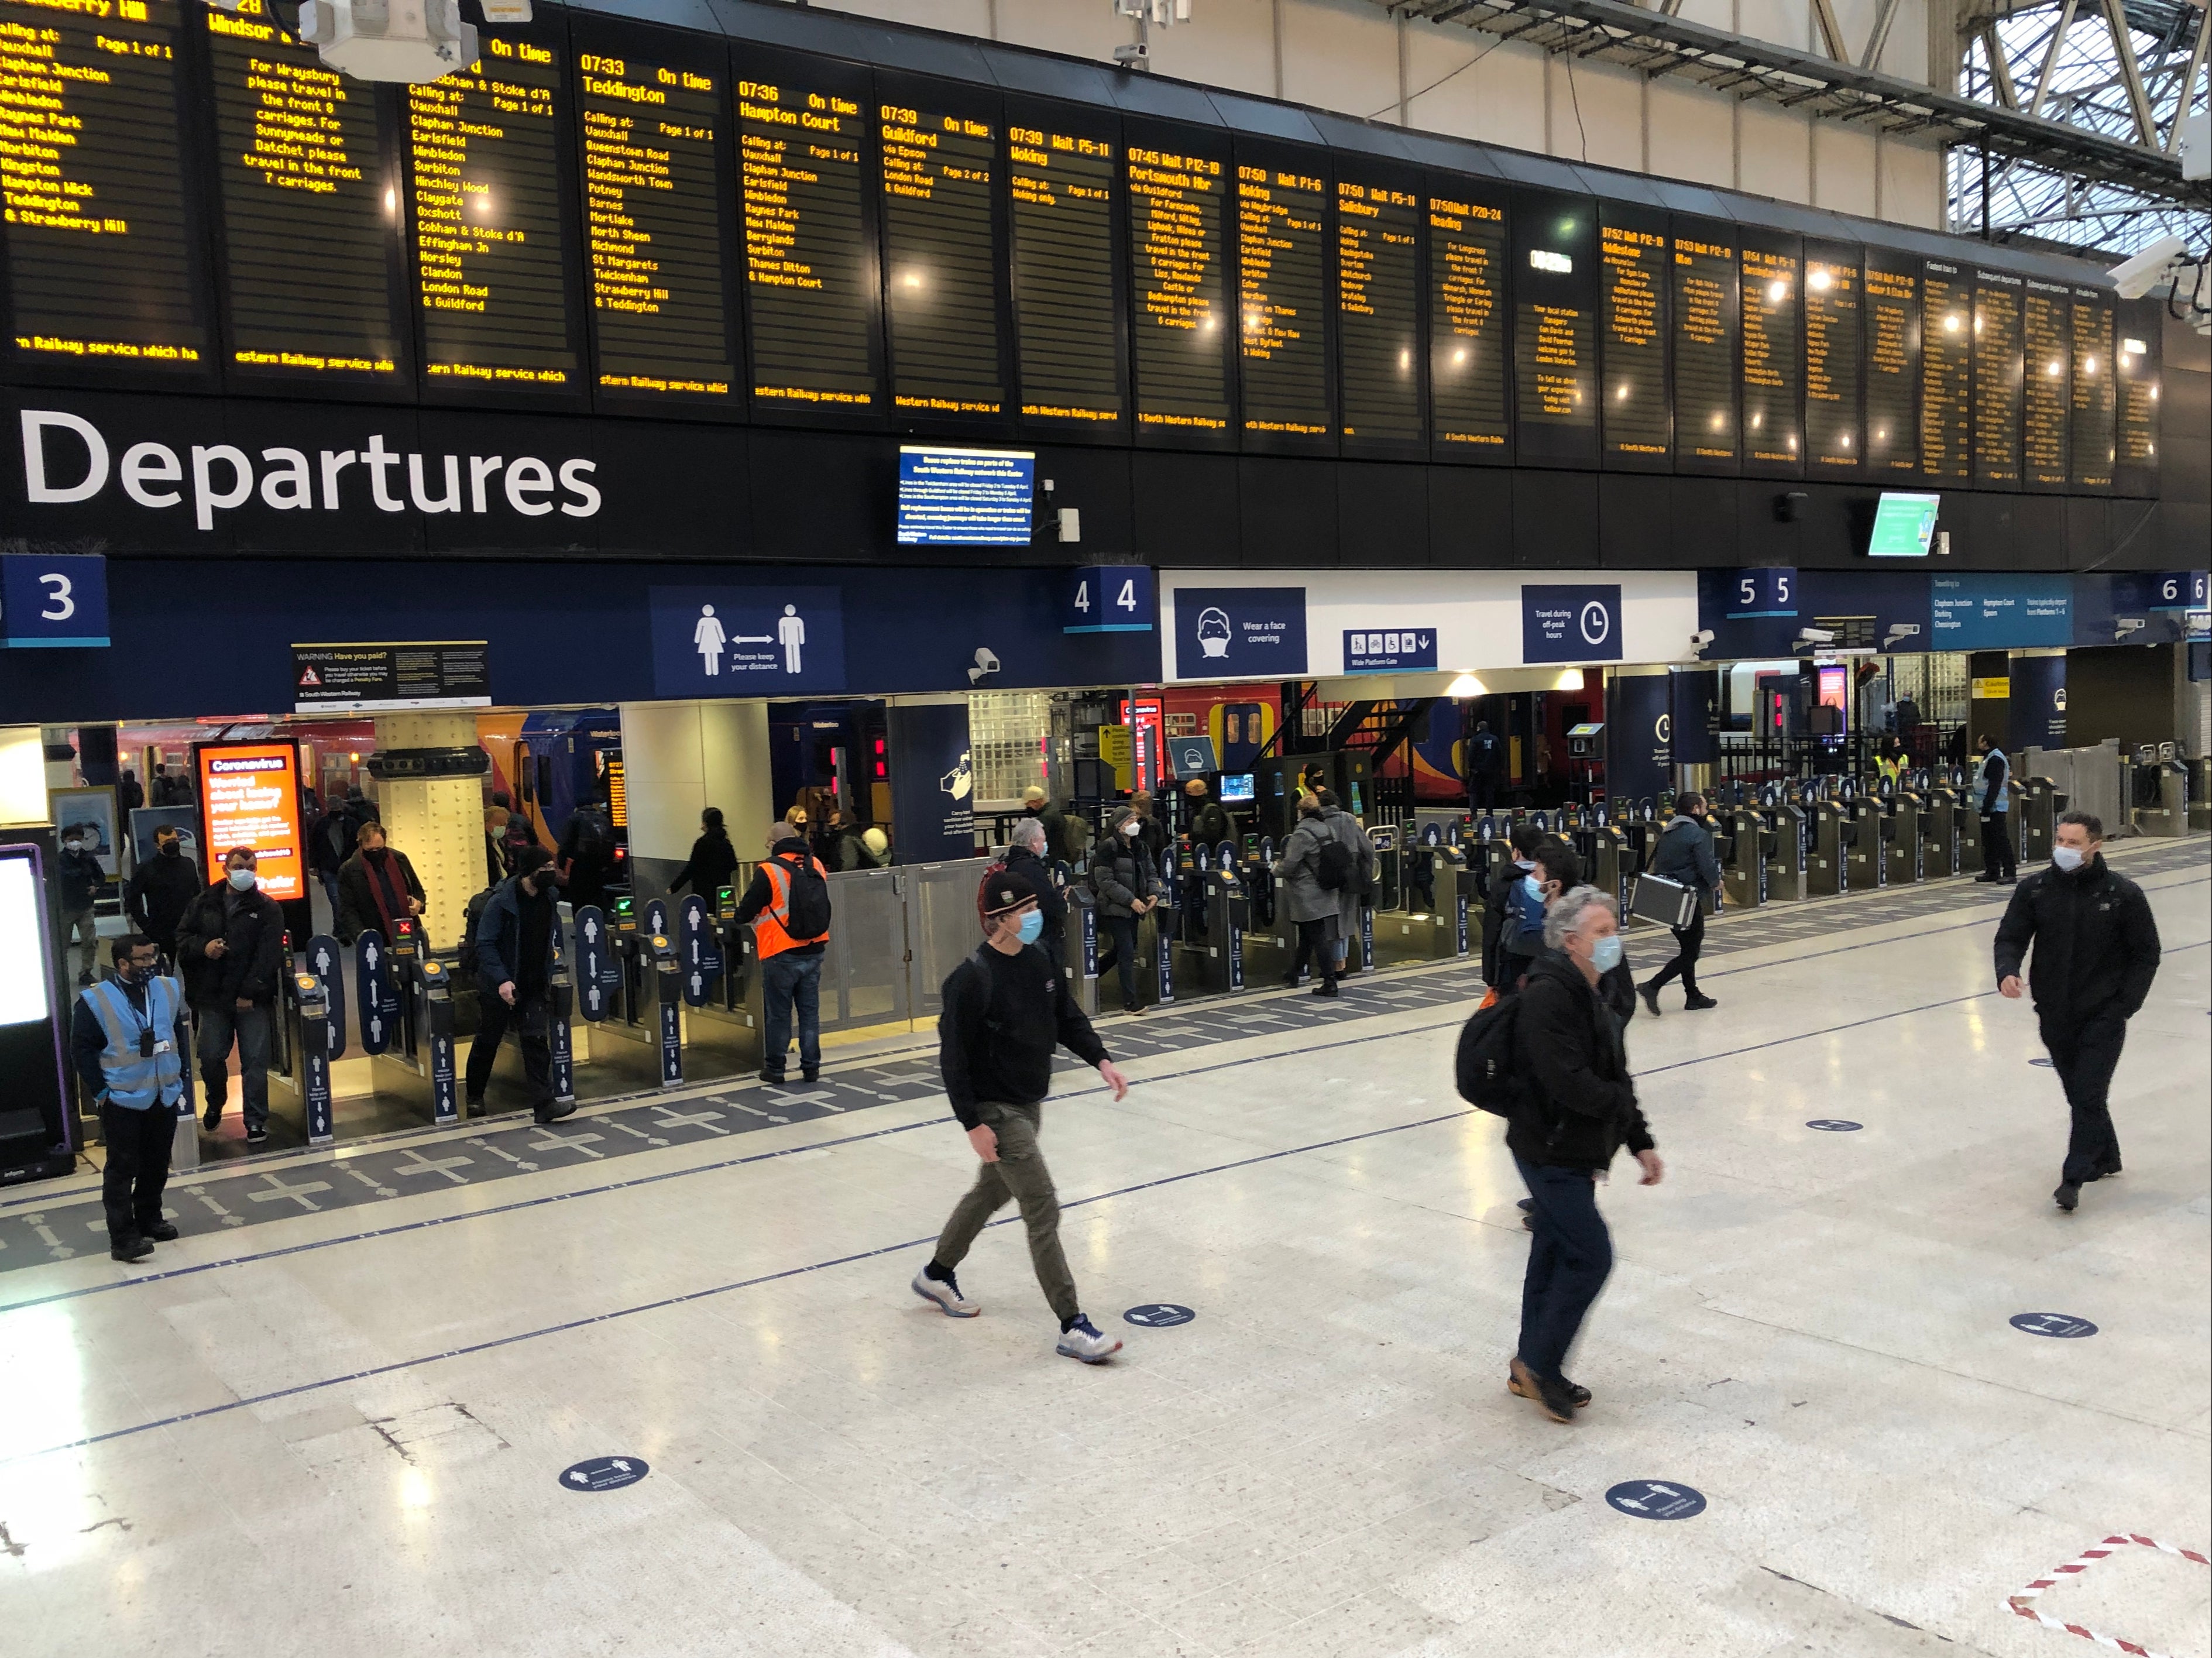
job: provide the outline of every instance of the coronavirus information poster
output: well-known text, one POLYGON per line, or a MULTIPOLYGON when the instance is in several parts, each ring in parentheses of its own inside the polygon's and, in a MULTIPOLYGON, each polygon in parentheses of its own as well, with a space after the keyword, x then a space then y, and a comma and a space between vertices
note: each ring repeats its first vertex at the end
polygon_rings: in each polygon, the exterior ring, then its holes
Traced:
POLYGON ((261 890, 278 903, 299 899, 306 895, 299 797, 297 748, 289 743, 196 745, 195 762, 210 879, 224 879, 224 860, 233 849, 245 846, 255 851, 261 890))

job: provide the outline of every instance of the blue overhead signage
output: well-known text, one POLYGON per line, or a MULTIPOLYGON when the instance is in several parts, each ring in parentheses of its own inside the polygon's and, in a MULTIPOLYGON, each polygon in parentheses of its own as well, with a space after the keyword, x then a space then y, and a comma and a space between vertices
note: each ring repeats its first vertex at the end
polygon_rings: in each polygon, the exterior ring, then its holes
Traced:
POLYGON ((1437 665, 1437 630, 1432 627, 1347 630, 1343 635, 1342 669, 1346 674, 1405 671, 1436 671, 1437 665))
POLYGON ((105 556, 96 554, 47 555, 11 554, 0 557, 0 646, 16 648, 106 647, 110 644, 105 556))
POLYGON ((1937 651, 2062 647, 2073 642, 2072 580, 2066 575, 1941 575, 1930 579, 1931 648, 1937 651))
POLYGON ((1621 587, 1617 585, 1546 585, 1522 586, 1522 660, 1529 664, 1622 660, 1621 625, 1621 587))
POLYGON ((2146 573, 2135 578, 2142 585, 2143 599, 2151 609, 2189 610, 2203 609, 2212 603, 2212 597, 2208 597, 2208 588, 2212 588, 2212 580, 2205 571, 2146 573))
POLYGON ((896 540, 900 545, 1030 545, 1032 537, 1035 455, 1031 452, 902 446, 900 453, 896 540))
POLYGON ((666 698, 776 696, 801 692, 843 690, 847 681, 840 592, 835 587, 653 587, 650 595, 655 694, 666 698))
POLYGON ((1305 589, 1302 587, 1181 588, 1175 593, 1175 677, 1181 679, 1295 677, 1307 672, 1305 589))
POLYGON ((1155 624, 1156 592, 1154 571, 1148 566, 1113 566, 1081 568, 1069 574, 1062 603, 1062 633, 1075 634, 1152 631, 1155 624))
POLYGON ((1728 596, 1723 613, 1727 620, 1795 617, 1797 613, 1798 574, 1794 568, 1768 568, 1740 569, 1728 574, 1728 596))

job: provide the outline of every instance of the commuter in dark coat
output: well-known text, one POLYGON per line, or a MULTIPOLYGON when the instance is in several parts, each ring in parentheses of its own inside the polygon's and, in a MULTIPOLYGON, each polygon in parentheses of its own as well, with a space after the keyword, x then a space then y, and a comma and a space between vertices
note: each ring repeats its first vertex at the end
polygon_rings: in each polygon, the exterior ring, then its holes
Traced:
POLYGON ((356 840, 356 850, 340 870, 338 908, 334 925, 340 942, 351 944, 365 932, 374 930, 390 940, 397 921, 422 914, 426 893, 406 854, 389 847, 384 825, 373 820, 361 825, 356 840))
POLYGON ((258 890, 254 852, 237 847, 225 859, 225 882, 205 889, 193 900, 178 925, 177 958, 198 1028, 198 1066, 206 1098, 202 1124, 210 1133, 219 1126, 227 1101, 228 1059, 234 1041, 239 1054, 247 1145, 257 1147, 267 1143, 268 1098, 267 1075, 286 930, 280 907, 258 890))
POLYGON ((124 891, 124 908, 135 932, 154 939, 161 957, 173 963, 176 956, 178 928, 186 909, 205 888, 197 860, 184 856, 181 833, 173 825, 162 825, 155 830, 155 855, 137 869, 124 891))
POLYGON ((720 889, 731 884, 739 861, 727 833, 722 811, 711 805, 702 811, 702 832, 693 844, 687 864, 670 880, 668 890, 672 896, 688 887, 712 904, 720 889))
POLYGON ((1678 975, 1681 980, 1688 1011, 1704 1011, 1717 1005, 1717 999, 1701 993, 1696 980, 1696 965, 1701 955, 1707 902, 1717 910, 1723 891, 1722 873, 1711 834, 1702 821, 1705 799, 1692 792, 1675 799, 1674 817, 1658 836, 1651 855, 1650 874, 1690 887, 1698 900, 1688 927, 1672 929, 1677 945, 1676 954, 1652 979, 1638 988, 1651 1015, 1659 1016, 1658 992, 1678 975))

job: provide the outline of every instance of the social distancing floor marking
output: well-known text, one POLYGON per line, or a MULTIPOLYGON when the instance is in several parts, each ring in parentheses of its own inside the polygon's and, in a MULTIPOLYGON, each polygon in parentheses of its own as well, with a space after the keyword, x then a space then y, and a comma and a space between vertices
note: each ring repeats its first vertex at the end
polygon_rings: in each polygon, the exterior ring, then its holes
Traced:
POLYGON ((2204 1553, 2163 1543, 2146 1536, 2130 1533, 2109 1535, 2099 1544, 2008 1597, 2002 1604, 2007 1610, 2044 1626, 2066 1632, 2137 1658, 2167 1658, 2140 1643, 2055 1617, 2035 1606, 2033 1601, 2045 1591, 2087 1572, 2094 1564, 2132 1546, 2145 1547, 2202 1565, 2212 1565, 2204 1553))

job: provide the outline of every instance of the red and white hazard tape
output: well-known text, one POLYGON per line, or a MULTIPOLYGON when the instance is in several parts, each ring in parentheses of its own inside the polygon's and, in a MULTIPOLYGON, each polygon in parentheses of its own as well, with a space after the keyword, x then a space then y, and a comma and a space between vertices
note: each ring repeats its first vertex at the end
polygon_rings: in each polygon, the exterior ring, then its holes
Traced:
POLYGON ((2162 1543, 2150 1538, 2135 1534, 2114 1534, 2008 1597, 2003 1604, 2008 1610, 2045 1626, 2075 1635, 2135 1658, 2165 1658, 2139 1643, 2050 1616, 2030 1603, 2045 1590, 2087 1571, 2093 1564, 2130 1546, 2141 1546, 2209 1567, 2212 1562, 2205 1554, 2162 1543))

